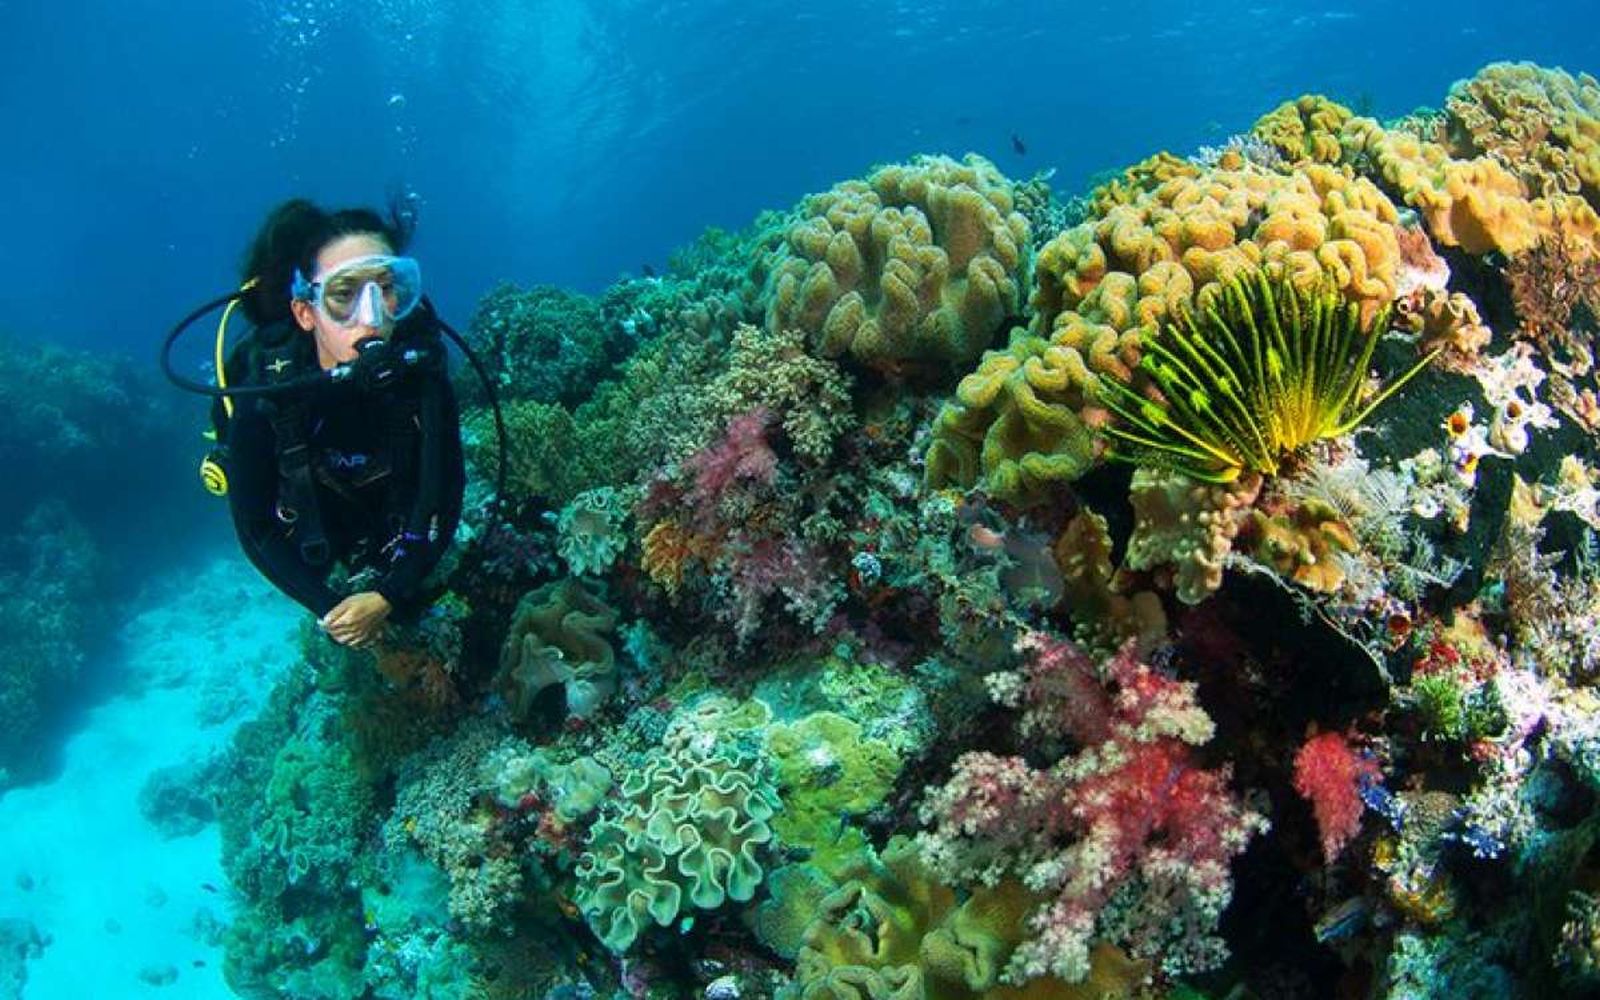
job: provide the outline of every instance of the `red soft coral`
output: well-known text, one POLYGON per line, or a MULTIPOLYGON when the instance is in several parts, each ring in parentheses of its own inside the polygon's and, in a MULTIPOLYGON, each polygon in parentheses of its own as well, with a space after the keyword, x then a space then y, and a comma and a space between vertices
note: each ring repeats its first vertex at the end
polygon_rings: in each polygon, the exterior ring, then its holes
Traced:
POLYGON ((697 506, 713 507, 734 484, 742 480, 764 485, 773 483, 777 470, 777 457, 768 444, 764 433, 772 414, 766 407, 758 407, 730 420, 722 438, 689 458, 686 464, 694 476, 694 484, 688 495, 689 501, 697 506))
POLYGON ((1381 778, 1381 770, 1376 762, 1357 753, 1344 735, 1337 732, 1326 732, 1314 736, 1305 743, 1295 757, 1294 788, 1312 803, 1325 858, 1330 864, 1358 831, 1364 806, 1361 796, 1361 783, 1381 778))
POLYGON ((1019 644, 1032 657, 1006 700, 1023 709, 1024 732, 1070 741, 1082 749, 1040 770, 1022 758, 972 752, 959 758, 948 784, 931 789, 920 814, 935 828, 919 838, 926 859, 943 876, 954 881, 991 883, 1009 874, 1053 898, 1029 919, 1036 936, 1017 948, 1007 972, 1014 980, 1050 974, 1075 982, 1087 975, 1091 943, 1109 939, 1137 957, 1156 959, 1172 974, 1212 967, 1225 953, 1214 927, 1230 896, 1230 862, 1267 823, 1229 792, 1227 770, 1199 767, 1191 748, 1210 739, 1213 724, 1196 702, 1194 688, 1136 660, 1130 646, 1101 665, 1067 642, 1035 633, 1019 644))

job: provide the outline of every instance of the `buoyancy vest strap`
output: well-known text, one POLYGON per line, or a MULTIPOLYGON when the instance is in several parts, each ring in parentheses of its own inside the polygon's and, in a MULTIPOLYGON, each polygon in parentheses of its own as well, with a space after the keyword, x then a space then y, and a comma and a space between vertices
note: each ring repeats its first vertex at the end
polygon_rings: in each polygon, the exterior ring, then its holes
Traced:
POLYGON ((301 556, 309 565, 320 566, 328 562, 331 552, 324 532, 313 480, 310 450, 306 437, 305 406, 291 403, 273 406, 272 422, 277 440, 280 492, 276 514, 289 528, 291 534, 297 536, 301 556))
MULTIPOLYGON (((415 407, 405 408, 405 422, 392 430, 394 446, 403 454, 398 460, 405 474, 411 471, 411 455, 408 438, 413 433, 421 434, 417 446, 416 493, 399 523, 398 532, 388 545, 391 562, 399 558, 409 546, 426 541, 429 537, 431 520, 437 513, 438 485, 442 465, 443 439, 440 432, 442 397, 438 380, 443 373, 426 372, 421 375, 415 407)), ((406 482, 405 478, 397 477, 395 482, 406 482)))

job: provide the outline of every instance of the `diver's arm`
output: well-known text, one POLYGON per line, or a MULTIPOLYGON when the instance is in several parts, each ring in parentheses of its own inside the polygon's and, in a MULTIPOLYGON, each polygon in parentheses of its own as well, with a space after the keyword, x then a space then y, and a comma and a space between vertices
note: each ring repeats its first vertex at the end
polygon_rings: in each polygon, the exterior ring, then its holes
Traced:
POLYGON ((418 460, 416 493, 403 535, 394 541, 388 568, 373 589, 398 609, 410 605, 423 581, 450 546, 460 518, 465 482, 464 458, 461 443, 458 406, 446 373, 442 370, 423 379, 419 414, 422 430, 418 460))
POLYGON ((275 442, 270 420, 254 405, 241 402, 228 426, 228 466, 230 511, 241 546, 249 560, 275 587, 322 619, 340 598, 326 583, 325 575, 301 559, 297 544, 284 534, 273 510, 277 501, 278 475, 275 442))

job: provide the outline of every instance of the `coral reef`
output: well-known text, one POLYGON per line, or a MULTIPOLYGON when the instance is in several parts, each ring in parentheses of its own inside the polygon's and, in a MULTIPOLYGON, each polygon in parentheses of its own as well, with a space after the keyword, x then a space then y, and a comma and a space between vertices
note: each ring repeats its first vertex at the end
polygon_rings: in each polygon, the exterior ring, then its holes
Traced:
POLYGON ((1209 169, 1185 165, 1138 181, 1100 216, 1059 235, 1039 251, 1032 302, 1034 317, 1026 335, 1015 335, 1006 351, 992 351, 957 388, 956 400, 941 413, 926 462, 929 486, 984 484, 986 491, 1021 502, 1036 502, 1042 486, 1071 481, 1086 472, 1106 448, 1097 432, 1110 421, 1105 383, 1133 386, 1143 396, 1142 346, 1192 306, 1202 314, 1220 304, 1227 281, 1262 270, 1306 293, 1321 286, 1356 308, 1363 322, 1371 322, 1396 296, 1400 255, 1394 205, 1371 183, 1318 163, 1284 175, 1251 167, 1209 169))
POLYGON ((1283 456, 1312 442, 1349 433, 1381 403, 1432 360, 1431 354, 1369 400, 1362 398, 1370 357, 1388 320, 1388 308, 1381 308, 1369 323, 1362 320, 1358 307, 1329 292, 1304 296, 1289 280, 1273 281, 1261 270, 1222 282, 1215 303, 1200 319, 1187 309, 1143 343, 1140 370, 1149 376, 1153 399, 1115 378, 1101 378, 1097 398, 1120 419, 1105 430, 1116 441, 1111 456, 1143 464, 1171 464, 1192 478, 1229 483, 1246 470, 1276 476, 1283 456))
MULTIPOLYGON (((587 398, 595 385, 633 346, 642 333, 619 322, 609 322, 596 301, 558 288, 540 285, 525 291, 504 283, 487 293, 479 302, 468 329, 468 341, 487 366, 502 402, 532 401, 573 406, 587 398)), ((462 382, 470 400, 483 404, 481 385, 474 379, 462 382)))
MULTIPOLYGON (((930 156, 876 169, 736 233, 709 231, 659 275, 622 279, 595 297, 497 289, 476 324, 508 397, 510 502, 494 520, 476 502, 445 596, 418 626, 394 631, 376 653, 344 653, 308 632, 295 668, 203 789, 212 790, 240 915, 227 937, 229 980, 246 995, 975 1000, 1059 997, 1586 995, 1600 979, 1600 820, 1600 388, 1595 376, 1594 80, 1520 64, 1492 66, 1452 89, 1442 110, 1383 124, 1315 94, 1286 102, 1216 148, 1151 155, 1062 200, 1041 175, 1015 185, 988 161, 930 156)), ((69 674, 79 618, 41 619, 29 592, 82 579, 72 516, 37 515, 56 549, 18 537, 1 611, 41 665, 69 674)), ((499 471, 482 401, 467 391, 466 446, 480 472, 499 471)), ((151 808, 185 823, 205 812, 195 788, 153 783, 151 808)))
POLYGON ((1022 730, 1042 739, 1069 739, 1083 750, 1039 770, 1023 759, 970 751, 958 760, 950 782, 931 791, 921 814, 935 828, 918 839, 925 858, 941 877, 955 882, 989 884, 1010 873, 1050 899, 1028 917, 1031 936, 1018 947, 1006 970, 1018 980, 1049 974, 1077 983, 1091 973, 1091 944, 1104 938, 1174 974, 1211 968, 1226 954, 1214 926, 1230 896, 1229 862, 1267 822, 1228 793, 1228 774, 1196 767, 1191 748, 1211 739, 1214 724, 1195 702, 1193 686, 1163 677, 1125 652, 1100 665, 1069 644, 1036 634, 1023 640, 1033 656, 1024 673, 993 689, 1022 710, 1022 730))

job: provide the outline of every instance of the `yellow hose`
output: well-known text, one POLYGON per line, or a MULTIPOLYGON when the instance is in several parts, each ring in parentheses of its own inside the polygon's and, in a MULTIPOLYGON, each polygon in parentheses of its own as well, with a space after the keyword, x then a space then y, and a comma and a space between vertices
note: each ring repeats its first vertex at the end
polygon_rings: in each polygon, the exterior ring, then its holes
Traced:
MULTIPOLYGON (((242 285, 238 291, 242 294, 229 302, 220 319, 215 342, 215 356, 214 361, 218 388, 226 388, 225 355, 225 340, 227 324, 234 309, 238 306, 243 294, 254 288, 259 282, 259 278, 251 278, 242 285)), ((222 401, 227 416, 231 418, 233 411, 232 399, 224 394, 222 401)))

